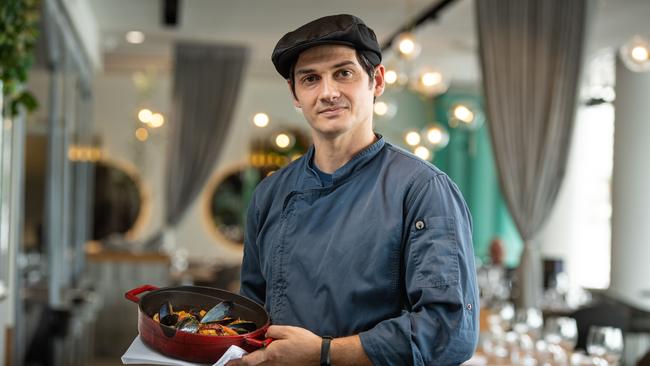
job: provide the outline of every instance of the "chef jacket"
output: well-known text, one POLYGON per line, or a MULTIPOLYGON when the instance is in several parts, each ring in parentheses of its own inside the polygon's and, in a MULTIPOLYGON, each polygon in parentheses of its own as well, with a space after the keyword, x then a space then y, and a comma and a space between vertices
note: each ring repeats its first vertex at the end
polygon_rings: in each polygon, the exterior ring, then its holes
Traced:
POLYGON ((377 134, 378 139, 333 173, 331 185, 323 187, 317 173, 312 167, 314 146, 300 158, 266 178, 257 186, 248 209, 241 279, 241 293, 265 306, 274 324, 300 326, 317 334, 338 337, 358 334, 365 352, 375 365, 458 365, 472 356, 477 344, 479 304, 472 241, 472 222, 469 210, 459 190, 449 177, 434 166, 387 142, 377 134))

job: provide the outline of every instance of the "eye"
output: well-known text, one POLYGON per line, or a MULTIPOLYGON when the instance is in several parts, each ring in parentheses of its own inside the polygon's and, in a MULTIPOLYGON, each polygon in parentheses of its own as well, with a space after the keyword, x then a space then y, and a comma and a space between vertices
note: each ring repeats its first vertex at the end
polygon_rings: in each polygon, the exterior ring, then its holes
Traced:
POLYGON ((353 76, 353 72, 349 70, 345 69, 341 70, 340 70, 337 72, 338 76, 342 77, 343 78, 349 78, 353 76))
POLYGON ((316 83, 314 82, 318 81, 318 76, 313 74, 309 75, 307 75, 300 79, 301 83, 306 85, 316 83))

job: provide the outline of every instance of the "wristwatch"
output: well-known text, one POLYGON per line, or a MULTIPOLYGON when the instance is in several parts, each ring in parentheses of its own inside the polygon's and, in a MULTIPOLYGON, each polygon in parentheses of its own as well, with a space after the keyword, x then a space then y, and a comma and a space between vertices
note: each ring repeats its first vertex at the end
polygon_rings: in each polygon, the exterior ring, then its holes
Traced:
POLYGON ((322 339, 321 349, 320 364, 322 366, 331 366, 330 351, 330 347, 333 337, 329 336, 323 336, 322 339))

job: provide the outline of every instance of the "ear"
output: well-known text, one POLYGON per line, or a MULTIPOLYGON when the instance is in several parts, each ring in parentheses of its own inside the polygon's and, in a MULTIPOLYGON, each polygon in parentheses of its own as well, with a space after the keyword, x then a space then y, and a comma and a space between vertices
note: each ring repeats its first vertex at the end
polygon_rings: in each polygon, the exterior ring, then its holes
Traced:
POLYGON ((291 81, 289 80, 287 80, 287 84, 293 103, 296 108, 301 108, 300 102, 297 99, 291 87, 291 81))
POLYGON ((385 87, 385 81, 384 77, 385 71, 385 67, 381 64, 380 64, 375 67, 374 80, 375 85, 374 86, 374 96, 377 97, 381 96, 383 94, 385 87))

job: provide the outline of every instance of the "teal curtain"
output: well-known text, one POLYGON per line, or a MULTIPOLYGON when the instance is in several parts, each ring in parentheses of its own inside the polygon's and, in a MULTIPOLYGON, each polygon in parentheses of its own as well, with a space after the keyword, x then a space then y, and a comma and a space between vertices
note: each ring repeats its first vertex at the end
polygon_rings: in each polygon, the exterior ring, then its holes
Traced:
POLYGON ((379 117, 375 118, 375 129, 393 143, 412 151, 404 142, 404 133, 408 130, 423 131, 428 123, 434 121, 447 127, 450 134, 449 144, 445 149, 435 152, 431 161, 454 180, 464 195, 473 216, 473 237, 476 256, 482 260, 487 260, 489 244, 492 238, 499 236, 505 244, 506 254, 505 262, 508 267, 517 267, 523 244, 500 191, 488 129, 488 121, 476 131, 468 131, 449 127, 448 111, 457 103, 470 102, 482 107, 483 99, 479 92, 467 91, 459 91, 452 88, 446 93, 432 100, 409 90, 388 90, 382 99, 398 104, 397 114, 390 121, 379 117))
POLYGON ((487 126, 488 122, 475 131, 470 131, 449 127, 449 112, 456 103, 472 103, 482 108, 483 101, 479 93, 461 92, 451 90, 437 98, 429 108, 433 109, 436 120, 446 126, 451 134, 448 146, 434 155, 433 163, 448 174, 457 184, 465 197, 473 217, 473 234, 475 253, 478 257, 484 260, 488 259, 489 245, 490 241, 496 236, 501 237, 505 245, 506 253, 506 266, 517 267, 523 243, 517 231, 500 191, 494 159, 487 126))

